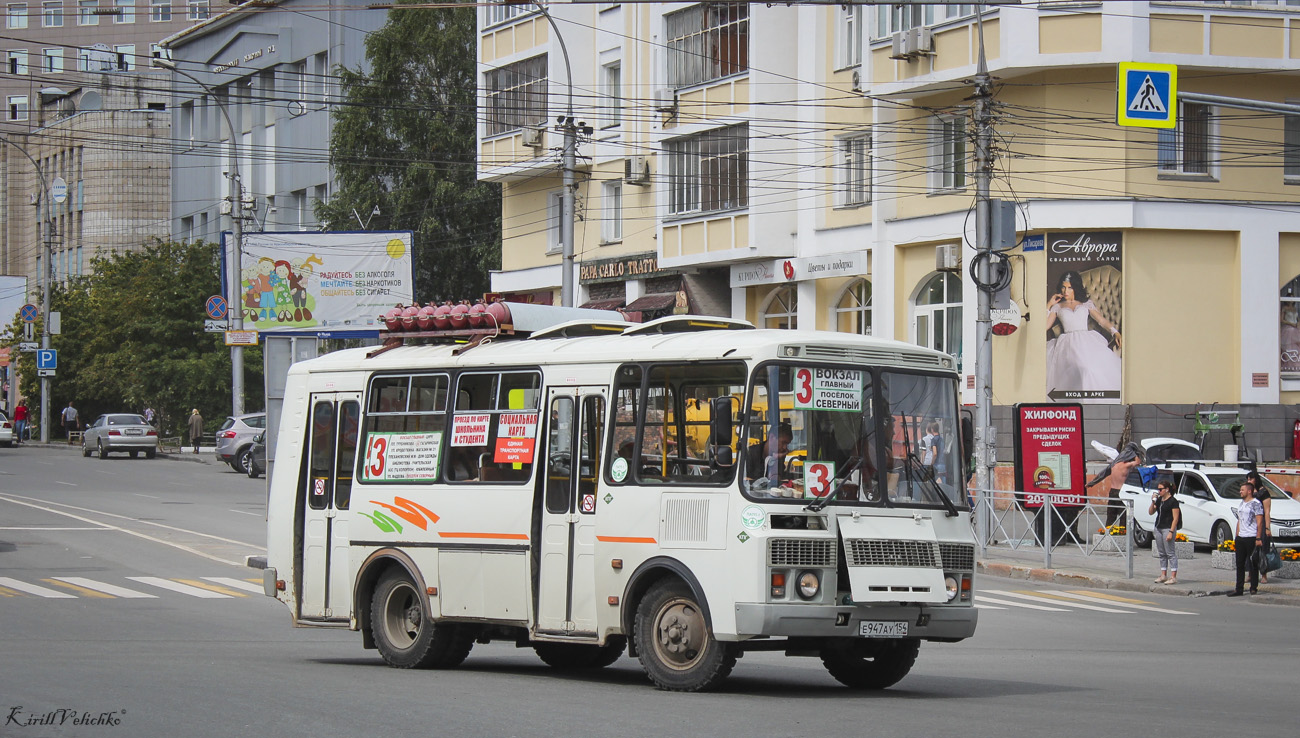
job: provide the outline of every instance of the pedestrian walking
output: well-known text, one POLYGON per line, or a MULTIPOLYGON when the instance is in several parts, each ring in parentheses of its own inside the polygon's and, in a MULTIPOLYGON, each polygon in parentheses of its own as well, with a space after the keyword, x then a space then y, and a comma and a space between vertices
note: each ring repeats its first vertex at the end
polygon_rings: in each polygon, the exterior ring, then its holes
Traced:
POLYGON ((1250 595, 1257 592, 1259 580, 1259 569, 1255 564, 1253 554, 1257 545, 1262 540, 1264 515, 1262 504, 1254 498, 1255 486, 1249 482, 1243 482, 1240 487, 1241 504, 1236 511, 1238 518, 1234 545, 1236 564, 1236 572, 1235 589, 1227 595, 1231 597, 1242 596, 1247 566, 1250 570, 1250 595))
POLYGON ((24 400, 20 400, 14 410, 13 417, 16 436, 15 443, 20 445, 25 439, 29 412, 24 400))
POLYGON ((1178 500, 1173 496, 1170 483, 1162 481, 1158 483, 1156 493, 1152 498, 1148 513, 1156 516, 1154 539, 1160 561, 1160 574, 1154 583, 1173 584, 1177 583, 1178 562, 1176 548, 1176 532, 1181 524, 1181 511, 1178 500))
POLYGON ((71 432, 79 430, 79 425, 78 412, 74 406, 73 402, 69 401, 68 406, 62 410, 61 417, 61 423, 64 429, 68 445, 72 443, 71 432))
MULTIPOLYGON (((1263 554, 1267 555, 1272 546, 1270 533, 1271 521, 1271 496, 1268 488, 1259 481, 1256 472, 1256 479, 1247 479, 1255 485, 1254 498, 1260 502, 1263 512, 1263 517, 1259 539, 1263 554)), ((1268 579, 1265 572, 1261 567, 1260 574, 1260 583, 1267 583, 1268 579)))
POLYGON ((204 419, 200 414, 198 409, 193 409, 191 415, 188 420, 188 430, 191 444, 195 454, 199 454, 200 439, 203 433, 204 423, 204 419))
POLYGON ((154 424, 155 412, 151 407, 146 407, 143 412, 143 416, 147 424, 152 425, 154 424))

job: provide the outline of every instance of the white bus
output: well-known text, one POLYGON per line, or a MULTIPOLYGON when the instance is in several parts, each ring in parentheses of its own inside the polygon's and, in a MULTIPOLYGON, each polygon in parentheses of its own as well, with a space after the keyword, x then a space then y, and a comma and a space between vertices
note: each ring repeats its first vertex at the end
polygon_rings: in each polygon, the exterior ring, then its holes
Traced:
POLYGON ((288 606, 296 626, 348 626, 395 668, 448 668, 463 662, 474 644, 504 639, 531 648, 553 668, 605 667, 625 652, 637 658, 660 689, 698 691, 718 686, 744 652, 761 650, 820 657, 832 676, 853 689, 881 689, 906 676, 923 641, 956 642, 973 635, 977 620, 973 599, 975 553, 960 445, 957 376, 951 356, 912 345, 839 333, 756 329, 742 321, 680 316, 641 325, 593 322, 468 345, 448 343, 340 351, 292 366, 270 482, 266 592, 288 606))

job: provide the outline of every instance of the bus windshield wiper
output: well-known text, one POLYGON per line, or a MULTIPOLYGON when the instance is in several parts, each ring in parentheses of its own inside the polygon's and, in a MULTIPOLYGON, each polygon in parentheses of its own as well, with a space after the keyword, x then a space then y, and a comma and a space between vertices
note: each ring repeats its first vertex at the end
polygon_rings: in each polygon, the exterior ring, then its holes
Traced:
POLYGON ((939 498, 946 509, 946 517, 954 517, 958 516, 958 511, 952 501, 948 498, 941 485, 937 482, 933 472, 927 474, 924 465, 914 452, 908 450, 905 459, 905 468, 908 472, 908 479, 911 480, 911 468, 915 465, 923 485, 939 498))

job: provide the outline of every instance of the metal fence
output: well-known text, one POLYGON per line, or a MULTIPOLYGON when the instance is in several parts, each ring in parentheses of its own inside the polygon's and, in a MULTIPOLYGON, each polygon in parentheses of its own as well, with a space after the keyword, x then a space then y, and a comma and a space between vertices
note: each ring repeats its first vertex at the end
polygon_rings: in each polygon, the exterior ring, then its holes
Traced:
POLYGON ((1044 568, 1052 568, 1053 550, 1061 548, 1078 552, 1086 556, 1101 554, 1122 554, 1125 559, 1126 578, 1133 578, 1133 551, 1132 502, 1124 500, 1068 506, 1057 504, 1053 495, 1042 495, 1042 506, 1027 505, 1025 493, 997 490, 975 490, 972 520, 981 556, 985 556, 991 547, 1000 547, 1015 551, 1041 549, 1044 568), (1124 526, 1124 535, 1109 535, 1106 520, 1111 510, 1124 526))

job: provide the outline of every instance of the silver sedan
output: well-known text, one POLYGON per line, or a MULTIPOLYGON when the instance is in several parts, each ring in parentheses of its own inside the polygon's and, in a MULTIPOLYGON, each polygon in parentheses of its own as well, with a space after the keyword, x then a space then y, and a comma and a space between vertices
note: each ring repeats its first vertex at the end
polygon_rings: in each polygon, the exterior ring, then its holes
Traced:
POLYGON ((100 459, 106 459, 110 452, 127 452, 134 459, 140 452, 144 452, 147 458, 154 458, 157 452, 158 438, 158 431, 146 422, 142 416, 135 414, 106 414, 98 417, 93 424, 83 432, 83 457, 88 457, 93 453, 97 453, 100 459))

